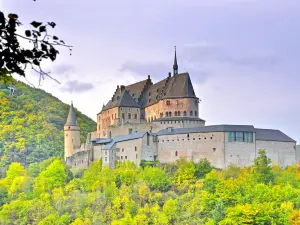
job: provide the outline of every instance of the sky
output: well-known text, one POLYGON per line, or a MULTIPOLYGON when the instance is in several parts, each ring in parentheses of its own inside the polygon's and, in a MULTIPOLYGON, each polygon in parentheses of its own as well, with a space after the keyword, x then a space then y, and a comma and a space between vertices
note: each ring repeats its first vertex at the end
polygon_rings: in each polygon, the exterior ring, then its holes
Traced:
MULTIPOLYGON (((189 72, 197 96, 202 100, 199 109, 199 116, 206 121, 206 125, 223 124, 234 124, 253 125, 257 128, 279 129, 298 142, 300 142, 300 22, 300 0, 153 0, 149 1, 131 0, 87 0, 83 1, 75 0, 0 0, 0 8, 6 12, 17 13, 23 24, 23 29, 30 28, 28 24, 32 21, 54 21, 58 26, 51 32, 69 44, 74 46, 71 57, 68 50, 61 47, 59 56, 55 62, 45 64, 45 69, 62 84, 47 79, 42 82, 41 88, 57 97, 66 103, 74 102, 74 106, 82 112, 95 120, 102 107, 111 97, 118 85, 125 85, 146 79, 149 74, 154 83, 165 78, 172 69, 174 48, 176 44, 179 68, 179 72, 189 72)), ((38 76, 30 71, 27 74, 27 81, 38 86, 38 76)))

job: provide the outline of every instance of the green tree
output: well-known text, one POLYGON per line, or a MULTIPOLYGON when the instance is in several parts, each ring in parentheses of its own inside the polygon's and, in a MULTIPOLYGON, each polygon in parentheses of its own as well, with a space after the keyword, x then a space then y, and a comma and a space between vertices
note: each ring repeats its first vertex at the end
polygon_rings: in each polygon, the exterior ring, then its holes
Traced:
POLYGON ((199 160, 200 161, 195 164, 195 176, 199 178, 203 177, 204 176, 208 173, 213 169, 210 162, 205 158, 203 158, 199 160))
POLYGON ((264 150, 260 150, 259 152, 259 156, 254 159, 254 175, 258 182, 265 183, 273 182, 274 180, 274 175, 272 169, 271 163, 271 159, 268 158, 265 151, 264 150))

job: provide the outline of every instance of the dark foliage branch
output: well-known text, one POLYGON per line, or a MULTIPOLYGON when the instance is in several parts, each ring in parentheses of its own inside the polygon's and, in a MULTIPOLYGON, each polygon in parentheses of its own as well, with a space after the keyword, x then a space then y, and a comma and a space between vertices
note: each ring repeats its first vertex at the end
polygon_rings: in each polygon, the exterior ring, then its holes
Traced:
POLYGON ((49 22, 45 23, 34 21, 31 23, 32 29, 26 30, 24 35, 18 33, 17 28, 23 24, 18 19, 18 15, 9 13, 6 19, 4 13, 0 11, 0 81, 8 82, 12 79, 11 75, 15 73, 21 76, 25 77, 25 71, 28 66, 30 68, 39 74, 39 82, 46 77, 48 77, 60 83, 49 74, 51 73, 44 72, 41 66, 41 62, 49 59, 53 62, 59 53, 56 47, 68 47, 71 55, 72 46, 65 44, 65 42, 54 35, 49 35, 48 30, 55 28, 56 24, 53 22, 49 22), (28 40, 32 44, 32 48, 25 48, 21 46, 19 40, 21 39, 28 40))

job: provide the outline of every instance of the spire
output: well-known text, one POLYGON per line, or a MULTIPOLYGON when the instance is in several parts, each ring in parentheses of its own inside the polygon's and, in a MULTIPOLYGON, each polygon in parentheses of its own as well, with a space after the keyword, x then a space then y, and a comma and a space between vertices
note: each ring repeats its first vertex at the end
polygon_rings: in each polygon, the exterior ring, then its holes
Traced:
POLYGON ((174 62, 173 69, 173 74, 174 76, 178 74, 178 66, 177 61, 176 50, 176 46, 174 46, 175 50, 174 62))
POLYGON ((65 125, 72 126, 78 126, 76 113, 73 106, 73 102, 71 102, 71 104, 67 120, 65 125))

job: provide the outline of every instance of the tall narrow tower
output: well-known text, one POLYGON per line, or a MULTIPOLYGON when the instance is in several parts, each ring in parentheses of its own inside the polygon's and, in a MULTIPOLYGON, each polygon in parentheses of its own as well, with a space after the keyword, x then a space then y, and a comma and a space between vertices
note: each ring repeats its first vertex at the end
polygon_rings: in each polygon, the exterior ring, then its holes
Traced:
POLYGON ((173 74, 174 76, 178 74, 178 66, 177 61, 176 50, 176 46, 174 46, 175 50, 174 62, 173 69, 173 74))
POLYGON ((76 150, 80 149, 80 128, 78 123, 77 122, 77 118, 76 113, 73 106, 73 103, 71 103, 71 104, 68 116, 66 123, 64 127, 65 147, 64 157, 66 162, 67 157, 69 157, 73 155, 76 151, 76 150))

